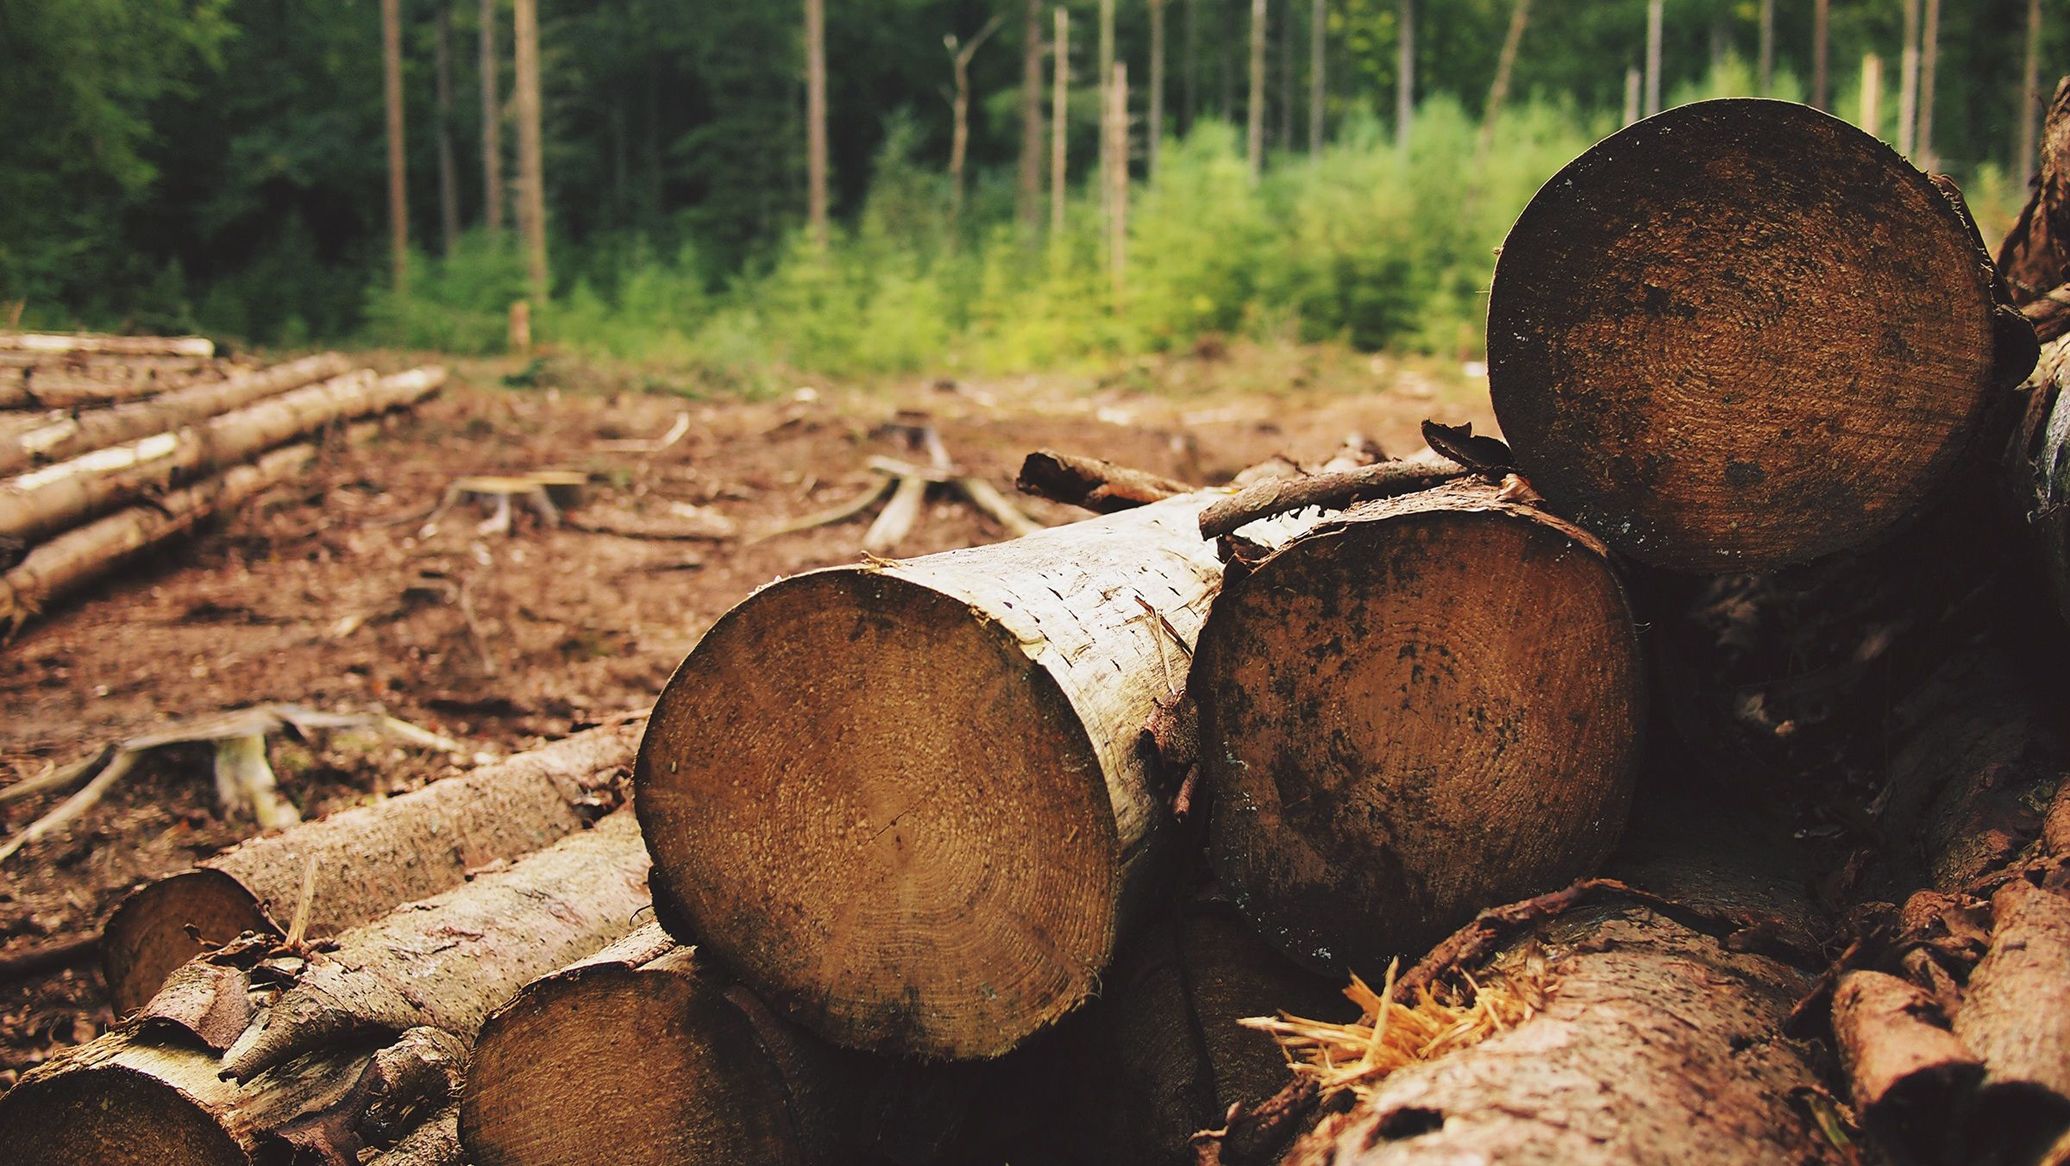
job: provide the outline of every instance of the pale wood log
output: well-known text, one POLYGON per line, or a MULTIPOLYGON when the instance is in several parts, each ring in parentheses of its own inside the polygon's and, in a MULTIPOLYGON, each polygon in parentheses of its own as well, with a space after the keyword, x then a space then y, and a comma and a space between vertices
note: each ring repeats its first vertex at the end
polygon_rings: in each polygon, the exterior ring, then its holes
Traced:
POLYGON ((161 488, 209 474, 331 423, 409 406, 443 386, 446 374, 442 367, 432 366, 379 379, 365 370, 260 401, 181 430, 157 434, 129 444, 97 451, 18 476, 0 485, 0 538, 36 541, 161 488))
POLYGON ((327 937, 409 902, 456 887, 478 869, 536 851, 581 828, 594 814, 616 808, 645 720, 641 717, 586 732, 371 805, 345 810, 282 833, 252 839, 131 893, 112 913, 103 931, 102 960, 111 1003, 119 1016, 144 1005, 175 969, 205 949, 247 932, 284 935, 292 912, 303 909, 310 936, 327 937), (301 896, 302 875, 313 861, 318 871, 311 895, 301 896))
POLYGON ((2001 1144, 2047 1145, 2070 1126, 2070 1009, 2063 1005, 2070 996, 2070 894, 2038 887, 2022 879, 2012 879, 1991 897, 1993 926, 1989 949, 1971 972, 1954 1025, 1954 1034, 1982 1060, 1985 1072, 1979 1099, 1984 1115, 1981 1125, 2001 1144))
POLYGON ((209 358, 215 355, 215 343, 203 337, 132 337, 86 334, 0 333, 0 351, 45 354, 96 354, 146 356, 175 356, 209 358))
POLYGON ((8 434, 0 443, 0 473, 11 473, 38 462, 55 461, 157 433, 176 429, 303 385, 340 376, 350 369, 345 356, 327 353, 166 393, 155 399, 72 416, 59 416, 24 432, 8 434))
POLYGON ((780 1010, 842 1045, 931 1056, 997 1057, 1083 1002, 1168 856, 1169 809, 1137 741, 1155 708, 1182 686, 1189 653, 1223 571, 1193 526, 1208 497, 1192 495, 986 547, 797 576, 765 588, 720 619, 685 662, 660 699, 636 768, 639 808, 656 861, 656 902, 661 921, 680 937, 693 937, 780 1010))

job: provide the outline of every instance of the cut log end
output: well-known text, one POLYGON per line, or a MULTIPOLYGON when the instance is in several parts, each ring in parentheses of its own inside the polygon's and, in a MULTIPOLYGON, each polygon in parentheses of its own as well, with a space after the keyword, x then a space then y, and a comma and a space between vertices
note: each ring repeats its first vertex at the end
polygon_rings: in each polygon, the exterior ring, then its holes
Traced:
POLYGON ((557 1166, 738 1161, 784 1164, 804 1161, 790 1124, 785 1084, 761 1046, 749 1021, 713 981, 689 968, 691 953, 681 950, 641 970, 621 964, 579 968, 533 985, 484 1025, 462 1100, 461 1123, 466 1148, 476 1166, 557 1166), (627 1138, 627 1116, 638 1115, 637 1137, 627 1138), (679 973, 663 965, 683 963, 679 973))
POLYGON ((836 570, 797 577, 769 588, 719 621, 663 692, 639 754, 638 807, 653 855, 660 918, 682 924, 781 1009, 841 1045, 927 1056, 996 1057, 1087 998, 1112 949, 1122 856, 1100 759, 1060 686, 1017 637, 964 601, 878 570, 836 570))
MULTIPOLYGON (((201 1103, 176 1088, 167 1075, 114 1063, 94 1071, 26 1081, 9 1094, 0 1110, 7 1133, 10 1160, 29 1166, 249 1166, 250 1156, 201 1103)), ((213 1058, 183 1050, 138 1050, 133 1052, 159 1052, 158 1060, 191 1060, 194 1073, 207 1073, 213 1058)))
POLYGON ((104 928, 102 951, 110 1002, 117 1016, 134 1012, 154 996, 173 971, 203 951, 226 942, 247 931, 278 934, 281 930, 247 888, 229 874, 203 867, 181 873, 142 888, 119 904, 104 928))
POLYGON ((1872 137, 1810 108, 1769 100, 1698 102, 1630 126, 1577 159, 1539 191, 1505 242, 1493 286, 1488 329, 1491 397, 1520 468, 1551 503, 1635 558, 1658 567, 1707 572, 1766 569, 1861 544, 1910 513, 1970 446, 2007 370, 1996 367, 1992 293, 1975 236, 1930 180, 1872 137))
POLYGON ((1542 891, 1587 873, 1612 846, 1628 811, 1643 711, 1642 661, 1625 596, 1608 563, 1585 534, 1527 508, 1495 502, 1487 486, 1462 486, 1364 507, 1279 551, 1223 596, 1204 632, 1191 687, 1201 706, 1201 754, 1213 800, 1209 851, 1217 875, 1247 915, 1295 959, 1377 978, 1392 956, 1421 949, 1485 905, 1542 891))

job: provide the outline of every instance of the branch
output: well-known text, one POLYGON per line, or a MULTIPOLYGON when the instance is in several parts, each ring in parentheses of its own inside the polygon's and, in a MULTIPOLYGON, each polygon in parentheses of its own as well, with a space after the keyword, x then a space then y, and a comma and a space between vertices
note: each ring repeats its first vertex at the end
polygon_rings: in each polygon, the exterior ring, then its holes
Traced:
POLYGON ((1112 513, 1190 492, 1195 488, 1175 480, 1100 459, 1040 450, 1026 456, 1015 485, 1023 493, 1102 513, 1112 513))

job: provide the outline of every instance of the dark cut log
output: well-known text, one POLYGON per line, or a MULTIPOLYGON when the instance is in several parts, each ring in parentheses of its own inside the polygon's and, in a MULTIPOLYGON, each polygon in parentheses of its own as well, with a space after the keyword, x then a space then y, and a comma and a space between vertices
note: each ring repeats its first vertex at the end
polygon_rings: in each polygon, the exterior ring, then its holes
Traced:
POLYGON ((1556 887, 1589 872, 1614 846, 1628 809, 1644 711, 1643 662, 1628 606, 1617 577, 1594 538, 1532 507, 1504 501, 1493 485, 1463 481, 1434 491, 1359 506, 1287 543, 1223 595, 1204 630, 1189 688, 1199 706, 1203 784, 1211 801, 1209 857, 1219 882, 1273 943, 1300 961, 1379 979, 1391 956, 1423 949, 1485 905, 1556 887))
POLYGON ((2070 76, 2060 79, 2044 119, 2034 187, 2028 202, 1999 250, 1996 264, 2001 277, 2008 285, 2013 303, 2024 306, 2038 302, 2070 281, 2070 76))
POLYGON ((907 1065, 835 1048, 767 1012, 754 998, 652 924, 591 957, 533 983, 490 1017, 479 1035, 460 1107, 462 1140, 473 1166, 625 1166, 751 1162, 830 1166, 857 1161, 927 1162, 961 1121, 959 1071, 907 1065))
POLYGON ((1643 563, 1685 571, 1758 570, 1816 558, 1872 540, 1923 504, 1943 478, 1969 455, 2032 351, 2025 324, 1999 315, 1988 261, 1957 203, 1875 138, 1807 107, 1762 99, 1697 102, 1630 126, 1593 147, 1542 187, 1506 239, 1494 279, 1488 329, 1491 397, 1520 469, 1552 505, 1643 563))
POLYGON ((1155 709, 1181 688, 1192 643, 1221 580, 1220 564, 1194 527, 1205 498, 1191 495, 982 548, 805 574, 772 585, 735 607, 709 631, 662 693, 639 755, 636 802, 655 861, 655 901, 660 922, 732 971, 780 1011, 842 1046, 931 1057, 998 1057, 1090 997, 1121 933, 1138 917, 1172 856, 1168 800, 1136 742, 1155 709))
MULTIPOLYGON (((1810 953, 1785 940, 1810 913, 1797 889, 1740 851, 1756 848, 1766 827, 1722 818, 1715 807, 1681 806, 1648 815, 1635 830, 1649 833, 1649 855, 1632 857, 1620 873, 1659 894, 1547 895, 1548 910, 1518 904, 1507 913, 1519 921, 1492 952, 1467 931, 1403 978, 1403 984, 1493 984, 1513 975, 1529 980, 1541 1002, 1522 1022, 1445 1056, 1396 1068, 1349 1112, 1327 1118, 1284 1159, 1291 1166, 1399 1166, 1486 1161, 1518 1166, 1700 1162, 1722 1166, 1841 1164, 1856 1160, 1819 1126, 1839 1120, 1823 1097, 1815 1051, 1780 1036, 1791 1003, 1809 982, 1810 953)), ((1409 1004, 1414 997, 1398 986, 1396 1000, 1409 1004)))
POLYGON ((185 871, 148 884, 126 898, 111 915, 103 931, 102 965, 112 1004, 118 1016, 140 1007, 158 992, 168 975, 200 952, 249 931, 282 936, 298 906, 305 912, 309 936, 326 937, 376 918, 390 909, 458 886, 473 872, 499 860, 515 859, 549 845, 618 805, 644 722, 640 718, 587 732, 372 805, 359 807, 239 844, 185 871), (303 879, 312 861, 317 870, 306 905, 301 900, 303 879))

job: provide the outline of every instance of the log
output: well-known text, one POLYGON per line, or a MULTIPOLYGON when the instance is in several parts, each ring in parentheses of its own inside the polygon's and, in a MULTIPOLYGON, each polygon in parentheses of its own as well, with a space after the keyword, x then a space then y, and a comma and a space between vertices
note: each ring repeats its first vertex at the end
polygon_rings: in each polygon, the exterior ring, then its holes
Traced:
POLYGON ((1228 587, 1204 630, 1188 687, 1200 709, 1202 783, 1211 802, 1208 856, 1220 884, 1274 944, 1302 963, 1377 977, 1392 956, 1430 945, 1483 906, 1558 887, 1592 870, 1616 842, 1628 809, 1646 704, 1641 651, 1625 594, 1599 543, 1579 529, 1479 482, 1462 481, 1435 490, 1358 506, 1290 541, 1228 587))
POLYGON ((602 951, 527 986, 483 1025, 461 1101, 461 1139, 474 1166, 543 1166, 553 1164, 825 1163, 928 1160, 960 1116, 945 1105, 930 1110, 915 1102, 940 1100, 944 1073, 835 1048, 775 1017, 744 990, 651 924, 602 951), (933 1134, 919 1136, 932 1118, 933 1134))
POLYGON ((1856 1160, 1820 1128, 1822 1091, 1812 1050, 1779 1035, 1791 1004, 1809 983, 1806 952, 1771 953, 1775 921, 1765 917, 1770 902, 1796 892, 1729 859, 1747 834, 1692 806, 1702 819, 1651 869, 1667 899, 1606 888, 1598 894, 1548 896, 1550 910, 1519 903, 1493 949, 1481 942, 1481 923, 1461 932, 1405 977, 1394 1000, 1411 1006, 1421 999, 1414 985, 1438 984, 1469 995, 1501 983, 1532 1003, 1523 1019, 1442 1057, 1406 1063, 1373 1083, 1351 1112, 1327 1118, 1285 1158, 1291 1166, 1499 1162, 1507 1164, 1700 1162, 1726 1166, 1784 1163, 1837 1165, 1856 1160))
POLYGON ((1993 1142, 2014 1148, 2006 1160, 2031 1160, 2070 1128, 2070 988, 2070 895, 2013 879, 1992 895, 1993 928, 1988 951, 1971 972, 1954 1025, 1954 1035, 1984 1063, 1976 1127, 1989 1132, 1993 1142))
POLYGON ((396 906, 454 888, 479 868, 544 848, 618 805, 644 720, 637 719, 592 730, 371 805, 349 809, 277 834, 246 841, 177 874, 151 882, 123 899, 108 919, 102 937, 103 972, 116 1014, 133 1012, 156 994, 169 975, 201 951, 251 931, 280 937, 298 906, 305 911, 310 936, 328 936, 375 918, 396 906), (302 879, 312 861, 318 871, 312 894, 301 902, 302 879))
POLYGON ((51 334, 0 332, 0 352, 20 352, 47 355, 78 354, 138 356, 175 356, 209 358, 215 355, 214 342, 202 337, 165 337, 80 334, 51 334))
POLYGON ((2022 306, 2035 303, 2070 280, 2070 76, 2060 79, 2044 119, 2038 159, 2020 159, 2021 163, 2038 162, 2033 190, 2024 209, 1998 250, 1996 267, 2010 290, 2012 301, 2022 306))
POLYGON ((369 1166, 473 1166, 467 1160, 459 1138, 457 1107, 450 1107, 435 1116, 426 1120, 399 1142, 372 1160, 369 1166))
POLYGON ((174 430, 291 389, 345 374, 350 364, 341 354, 327 353, 170 392, 156 399, 73 416, 60 416, 41 426, 18 434, 9 434, 0 445, 0 473, 12 473, 39 462, 50 462, 157 433, 174 430))
POLYGON ((1193 487, 1151 473, 1094 458, 1043 450, 1027 455, 1017 477, 1016 487, 1022 492, 1101 513, 1112 513, 1191 492, 1193 487))
POLYGON ((1850 1084, 1853 1105, 1867 1128, 1891 1145, 1931 1146, 1935 1129, 1976 1084, 1982 1072, 1981 1062, 1949 1029, 1948 1021, 1928 994, 1904 979, 1871 970, 1845 972, 1835 988, 1832 1006, 1832 1025, 1845 1077, 1850 1084))
POLYGON ((717 621, 683 664, 659 699, 636 766, 637 806, 654 856, 657 917, 677 938, 698 943, 780 1011, 842 1046, 925 1057, 996 1058, 1081 1004, 1168 865, 1170 812, 1137 740, 1156 706, 1182 686, 1189 651, 1221 578, 1220 564, 1193 527, 1207 497, 1191 495, 990 546, 803 574, 764 588, 717 621))
POLYGON ((380 379, 363 370, 237 409, 188 428, 153 435, 136 442, 96 451, 0 483, 0 536, 31 543, 154 491, 218 471, 327 425, 411 405, 443 386, 445 369, 431 366, 380 379))
POLYGON ((1971 455, 2031 363, 2031 334, 2017 315, 2000 313, 1986 256, 1957 200, 1872 137, 1820 112, 1786 102, 1736 99, 1688 104, 1615 133, 1562 170, 1536 194, 1505 241, 1494 278, 1488 327, 1491 398, 1520 470, 1556 509, 1645 564, 1698 573, 1761 569, 1801 562, 1868 542, 1920 507, 1950 470, 1971 455))

